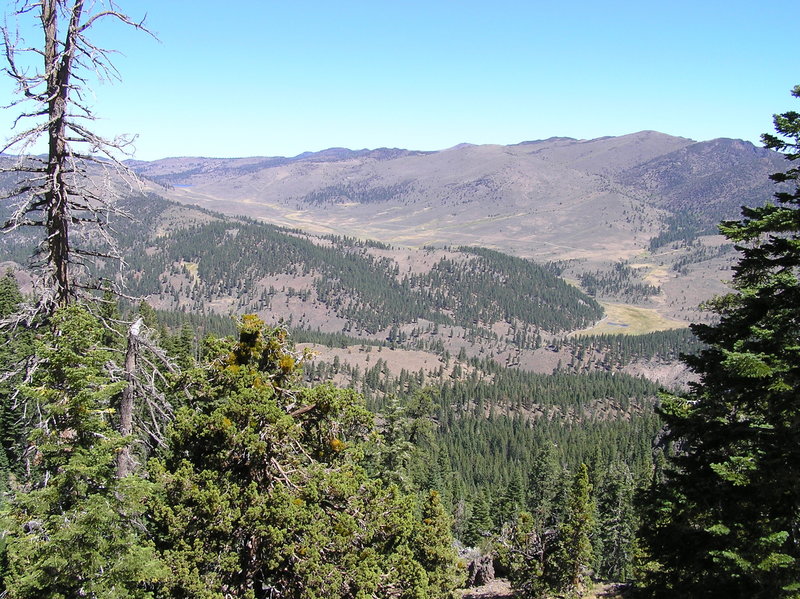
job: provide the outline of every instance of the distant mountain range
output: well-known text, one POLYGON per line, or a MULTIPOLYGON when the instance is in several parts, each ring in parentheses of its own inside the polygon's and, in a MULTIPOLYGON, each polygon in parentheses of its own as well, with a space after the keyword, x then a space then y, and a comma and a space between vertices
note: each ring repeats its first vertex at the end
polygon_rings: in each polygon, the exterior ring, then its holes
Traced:
MULTIPOLYGON (((370 343, 391 342, 395 348, 425 352, 501 356, 504 363, 544 373, 559 368, 615 368, 597 340, 587 349, 562 344, 580 329, 592 335, 672 330, 706 317, 696 306, 713 294, 726 291, 725 281, 735 253, 715 232, 716 222, 739 215, 740 205, 768 202, 774 190, 768 175, 786 169, 784 157, 739 140, 723 139, 702 142, 646 131, 630 135, 589 140, 555 138, 507 146, 463 144, 437 153, 397 149, 355 150, 336 148, 292 157, 218 158, 174 158, 129 164, 145 181, 148 194, 126 198, 125 207, 138 221, 118 227, 118 241, 128 254, 128 287, 160 309, 223 314, 256 311, 273 323, 280 319, 322 334, 345 334, 370 343), (483 247, 549 264, 542 272, 497 254, 476 254, 459 246, 483 247), (281 231, 237 216, 290 228, 281 231), (584 292, 572 295, 563 279, 584 292), (348 238, 378 240, 366 244, 348 238)), ((0 259, 24 264, 36 232, 0 237, 0 259)), ((627 364, 624 368, 667 381, 684 376, 669 364, 627 364)), ((659 350, 649 349, 638 357, 676 355, 683 338, 666 333, 659 350)), ((409 355, 393 352, 399 367, 408 368, 409 355)), ((356 354, 346 353, 339 358, 351 362, 356 354)), ((423 352, 419 367, 432 359, 423 352)))
POLYGON ((353 150, 335 148, 288 158, 173 158, 130 164, 142 176, 158 185, 158 193, 181 203, 196 204, 222 213, 244 215, 313 232, 342 234, 413 246, 452 244, 478 245, 538 259, 598 258, 625 259, 637 255, 677 217, 689 216, 703 232, 721 219, 737 217, 742 204, 763 203, 774 191, 767 175, 783 168, 783 157, 740 140, 722 139, 702 142, 646 131, 624 136, 585 140, 554 138, 506 146, 465 144, 435 153, 399 149, 353 150))
MULTIPOLYGON (((598 272, 608 280, 623 261, 643 283, 660 289, 644 303, 666 317, 691 320, 704 318, 695 306, 712 295, 725 291, 726 271, 734 255, 721 246, 715 227, 720 220, 739 217, 741 205, 758 205, 770 200, 775 190, 768 175, 786 169, 783 156, 741 140, 722 139, 700 142, 649 131, 622 136, 583 140, 560 137, 505 146, 462 144, 443 151, 423 152, 400 149, 352 150, 336 148, 289 158, 174 158, 129 164, 151 184, 151 190, 178 203, 195 205, 229 215, 242 215, 315 234, 339 234, 415 248, 430 246, 480 246, 539 261, 569 261, 564 275, 579 280, 598 272)), ((610 298, 630 301, 631 296, 610 298)))

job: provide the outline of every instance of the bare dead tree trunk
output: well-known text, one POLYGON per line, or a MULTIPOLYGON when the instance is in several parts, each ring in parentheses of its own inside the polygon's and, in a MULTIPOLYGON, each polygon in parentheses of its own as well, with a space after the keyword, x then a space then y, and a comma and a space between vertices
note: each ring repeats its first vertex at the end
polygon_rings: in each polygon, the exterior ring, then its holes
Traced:
MULTIPOLYGON (((22 226, 43 227, 44 235, 36 254, 44 273, 41 305, 47 313, 69 302, 87 283, 87 275, 95 258, 120 258, 107 231, 109 214, 123 214, 113 206, 113 184, 98 190, 97 174, 111 167, 114 173, 136 180, 116 156, 125 152, 131 140, 124 137, 109 140, 95 134, 84 124, 95 118, 92 109, 83 103, 88 82, 93 77, 102 80, 119 78, 109 58, 110 52, 97 46, 86 36, 96 21, 111 18, 146 32, 143 22, 135 22, 119 11, 111 0, 92 2, 85 11, 85 0, 18 0, 15 16, 23 20, 31 13, 38 13, 44 40, 38 48, 24 45, 18 32, 13 32, 4 24, 0 26, 7 65, 5 73, 15 82, 20 99, 11 104, 33 103, 36 108, 20 112, 14 125, 32 118, 38 123, 11 137, 0 153, 21 147, 20 162, 7 170, 28 176, 0 200, 17 200, 14 212, 2 228, 6 231, 22 226), (25 154, 42 137, 46 137, 48 153, 45 159, 25 154), (42 69, 32 72, 22 56, 35 57, 42 69), (76 242, 88 226, 94 235, 85 235, 83 243, 76 242)), ((100 284, 87 286, 97 290, 100 284)))
POLYGON ((76 0, 73 6, 63 50, 58 49, 57 2, 47 1, 42 3, 41 19, 45 37, 45 51, 44 56, 49 115, 47 181, 44 195, 47 211, 45 224, 53 272, 53 292, 56 305, 65 305, 70 298, 72 284, 68 267, 70 257, 69 238, 69 205, 68 186, 65 176, 68 170, 67 160, 69 156, 66 121, 70 90, 70 80, 75 50, 76 36, 83 8, 83 0, 76 0))
MULTIPOLYGON (((133 431, 133 413, 136 388, 137 355, 139 339, 139 333, 143 322, 140 317, 129 329, 127 339, 127 347, 124 368, 124 373, 127 384, 122 393, 119 410, 119 433, 125 437, 130 437, 133 431)), ((117 478, 123 478, 133 471, 133 462, 130 441, 118 454, 117 465, 117 478)))

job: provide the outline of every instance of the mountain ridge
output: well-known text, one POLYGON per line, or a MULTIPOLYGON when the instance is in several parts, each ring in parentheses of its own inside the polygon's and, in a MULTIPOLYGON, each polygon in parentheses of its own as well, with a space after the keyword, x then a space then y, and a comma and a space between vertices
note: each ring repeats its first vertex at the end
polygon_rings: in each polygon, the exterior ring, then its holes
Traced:
MULTIPOLYGON (((769 200, 774 190, 768 176, 784 165, 782 156, 742 141, 723 138, 702 143, 649 130, 623 136, 583 140, 560 137, 511 145, 464 145, 437 152, 417 152, 399 149, 353 150, 338 148, 292 159, 261 157, 229 159, 181 158, 129 163, 146 178, 149 191, 178 203, 163 212, 152 228, 157 239, 145 251, 152 251, 171 230, 218 218, 180 206, 191 205, 231 216, 243 216, 314 235, 326 234, 380 242, 415 251, 430 247, 483 247, 541 263, 558 262, 565 278, 608 303, 654 311, 661 319, 684 322, 702 320, 697 304, 725 290, 725 280, 733 251, 714 234, 713 224, 724 218, 736 217, 740 203, 769 200)), ((373 249, 403 268, 415 262, 400 252, 373 249)), ((192 257, 176 258, 177 270, 191 269, 192 257)), ((185 291, 193 289, 194 277, 182 279, 185 291)), ((612 317, 607 327, 615 327, 621 319, 612 317)))
POLYGON ((775 190, 769 175, 783 168, 783 156, 745 141, 723 138, 701 142, 649 130, 585 140, 563 137, 525 141, 509 146, 461 144, 445 150, 426 152, 398 149, 353 150, 334 148, 291 158, 171 159, 134 165, 137 171, 153 182, 151 189, 170 200, 316 234, 346 236, 414 248, 475 245, 542 262, 568 261, 565 276, 574 280, 611 281, 620 263, 628 264, 643 283, 661 290, 643 304, 667 318, 687 320, 703 319, 696 306, 713 295, 726 292, 725 280, 731 255, 714 233, 718 221, 738 217, 740 205, 768 202, 775 190))
POLYGON ((405 150, 334 151, 291 159, 174 159, 133 165, 147 179, 173 186, 156 190, 175 201, 318 233, 336 233, 418 247, 430 244, 480 245, 542 260, 584 258, 603 253, 608 260, 628 259, 642 251, 663 228, 674 210, 687 210, 685 195, 691 192, 700 205, 717 206, 705 221, 736 216, 736 197, 768 199, 772 194, 768 177, 782 159, 775 153, 762 154, 749 142, 722 139, 701 143, 648 130, 624 136, 582 140, 555 138, 512 145, 467 145, 436 152, 417 152, 405 150), (682 179, 668 176, 695 154, 717 156, 702 173, 688 173, 692 181, 731 180, 737 188, 702 184, 676 190, 682 179), (733 162, 738 174, 720 156, 736 156, 733 162), (723 200, 712 196, 724 190, 723 200))

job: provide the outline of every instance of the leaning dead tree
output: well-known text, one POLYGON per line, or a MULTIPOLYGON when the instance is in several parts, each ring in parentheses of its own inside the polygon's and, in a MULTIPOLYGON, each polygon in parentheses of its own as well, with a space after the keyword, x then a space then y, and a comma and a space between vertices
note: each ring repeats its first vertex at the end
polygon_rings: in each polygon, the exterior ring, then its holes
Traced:
MULTIPOLYGON (((176 370, 174 365, 167 356, 165 351, 152 342, 151 332, 143 323, 143 319, 139 318, 128 328, 125 359, 122 369, 111 373, 113 377, 126 381, 126 385, 121 394, 117 408, 119 416, 118 431, 125 437, 136 437, 139 450, 146 455, 164 444, 164 429, 173 416, 173 408, 162 390, 167 384, 167 380, 162 371, 167 371, 174 374, 176 370)), ((121 449, 117 456, 117 477, 122 478, 132 473, 137 466, 136 449, 131 443, 121 449)))
POLYGON ((43 233, 32 260, 42 276, 40 307, 47 312, 65 304, 88 287, 94 287, 87 276, 93 261, 104 258, 121 259, 109 230, 109 216, 121 213, 115 208, 114 201, 121 177, 109 175, 109 170, 125 174, 126 170, 118 159, 129 149, 132 140, 127 137, 108 139, 96 134, 90 126, 95 117, 91 107, 86 103, 89 82, 118 79, 118 73, 110 60, 111 51, 97 46, 88 38, 92 28, 102 21, 111 20, 145 31, 144 23, 133 21, 111 1, 57 0, 17 0, 12 14, 14 26, 2 25, 2 38, 6 63, 5 72, 16 84, 16 100, 7 107, 19 110, 13 129, 21 129, 12 135, 0 152, 18 154, 17 162, 4 170, 18 174, 17 183, 2 199, 10 204, 10 214, 3 226, 4 232, 26 227, 39 227, 43 233), (31 19, 38 20, 42 39, 31 47, 19 32, 21 23, 31 19), (44 157, 33 155, 45 145, 44 157))

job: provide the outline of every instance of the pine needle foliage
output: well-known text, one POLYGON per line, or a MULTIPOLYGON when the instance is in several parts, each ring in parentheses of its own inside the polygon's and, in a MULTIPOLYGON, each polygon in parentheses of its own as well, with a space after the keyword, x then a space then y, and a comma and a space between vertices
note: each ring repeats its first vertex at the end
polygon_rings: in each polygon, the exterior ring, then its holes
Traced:
POLYGON ((243 317, 238 341, 215 341, 206 351, 208 363, 186 373, 194 396, 189 405, 179 410, 168 434, 169 454, 150 463, 151 475, 164 492, 154 511, 160 543, 171 571, 163 596, 207 599, 281 597, 302 599, 381 597, 448 598, 456 584, 449 520, 434 495, 421 507, 414 496, 367 474, 368 458, 378 440, 370 415, 357 393, 328 386, 301 387, 298 368, 304 357, 292 351, 284 329, 266 327, 256 316, 243 317))
POLYGON ((41 363, 30 381, 20 389, 30 411, 40 416, 28 435, 26 452, 31 456, 32 470, 14 491, 2 519, 7 546, 9 570, 5 579, 7 597, 15 599, 29 598, 104 597, 111 599, 151 598, 155 583, 167 573, 145 533, 145 507, 152 493, 152 484, 140 477, 116 478, 116 456, 127 440, 113 429, 111 402, 126 383, 112 381, 105 368, 111 353, 102 346, 103 327, 85 308, 75 303, 57 310, 51 319, 50 330, 39 338, 35 352, 41 363))
MULTIPOLYGON (((732 292, 711 302, 710 307, 720 318, 716 325, 695 325, 694 331, 707 348, 686 360, 700 378, 688 394, 665 396, 659 411, 667 427, 666 443, 674 449, 664 482, 655 486, 644 533, 654 565, 646 588, 650 596, 673 597, 779 598, 800 596, 800 338, 800 172, 796 162, 800 156, 800 114, 794 111, 774 116, 777 135, 763 135, 765 146, 784 152, 792 167, 771 177, 781 186, 774 203, 758 208, 743 208, 741 220, 721 223, 722 234, 736 243, 741 256, 734 272, 732 292)), ((791 94, 800 99, 800 85, 791 94)))

